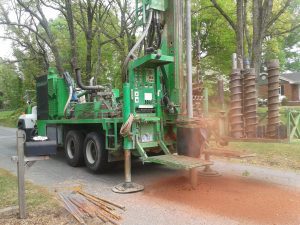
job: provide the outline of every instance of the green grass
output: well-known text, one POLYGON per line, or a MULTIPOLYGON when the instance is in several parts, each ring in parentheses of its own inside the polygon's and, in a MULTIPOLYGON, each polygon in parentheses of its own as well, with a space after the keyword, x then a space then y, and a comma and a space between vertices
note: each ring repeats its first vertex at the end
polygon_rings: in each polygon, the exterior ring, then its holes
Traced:
POLYGON ((290 169, 300 171, 300 142, 296 143, 286 144, 288 143, 260 143, 238 142, 233 142, 228 146, 234 150, 245 151, 251 153, 256 153, 256 157, 247 159, 244 161, 253 164, 270 166, 274 167, 290 169))
POLYGON ((11 116, 14 112, 15 111, 0 111, 0 119, 5 119, 11 116))
POLYGON ((22 109, 17 109, 19 110, 9 111, 0 111, 0 126, 12 127, 16 127, 17 125, 18 118, 22 113, 22 109))
MULTIPOLYGON (((3 208, 16 205, 18 204, 17 177, 13 175, 6 170, 0 169, 0 208, 3 208)), ((26 182, 26 204, 29 210, 35 210, 39 208, 52 207, 57 207, 58 205, 53 197, 46 189, 28 182, 26 182)))

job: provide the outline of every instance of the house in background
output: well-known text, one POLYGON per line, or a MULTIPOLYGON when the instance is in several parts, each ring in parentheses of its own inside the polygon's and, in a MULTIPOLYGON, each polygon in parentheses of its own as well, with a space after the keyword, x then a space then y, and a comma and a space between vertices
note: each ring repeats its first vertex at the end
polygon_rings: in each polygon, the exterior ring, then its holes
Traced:
MULTIPOLYGON (((289 105, 300 105, 300 72, 295 72, 291 73, 285 73, 280 75, 280 83, 278 88, 281 96, 285 96, 287 98, 288 104, 289 105)), ((265 73, 262 73, 258 81, 259 91, 259 98, 266 99, 268 98, 268 83, 267 76, 269 76, 265 73)))

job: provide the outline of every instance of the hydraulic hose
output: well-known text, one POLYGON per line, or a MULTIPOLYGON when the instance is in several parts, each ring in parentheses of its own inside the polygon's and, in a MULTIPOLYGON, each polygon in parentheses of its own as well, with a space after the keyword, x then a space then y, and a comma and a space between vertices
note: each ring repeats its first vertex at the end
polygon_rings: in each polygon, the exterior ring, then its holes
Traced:
POLYGON ((69 96, 64 108, 64 114, 66 117, 66 112, 67 108, 70 103, 72 97, 73 91, 73 87, 71 86, 73 85, 69 86, 69 96))
POLYGON ((144 31, 143 32, 141 36, 132 48, 125 59, 122 68, 122 74, 124 82, 126 80, 127 68, 128 64, 130 60, 130 59, 134 53, 140 45, 145 38, 148 33, 149 29, 151 25, 151 23, 153 16, 153 12, 151 8, 149 11, 149 15, 147 23, 144 31))
POLYGON ((132 114, 130 114, 128 119, 127 120, 122 126, 120 130, 120 132, 121 136, 126 137, 130 135, 131 127, 134 120, 134 115, 132 114))
POLYGON ((92 77, 90 80, 90 86, 93 86, 95 78, 96 77, 92 77))
POLYGON ((67 108, 70 103, 73 93, 73 84, 72 79, 69 73, 68 72, 64 72, 63 75, 66 82, 69 88, 69 94, 68 99, 65 105, 64 110, 64 114, 66 117, 66 112, 67 108))
POLYGON ((77 68, 76 70, 75 68, 76 80, 78 87, 79 87, 83 90, 91 90, 98 91, 105 90, 105 87, 100 85, 92 86, 87 86, 82 83, 81 77, 80 68, 77 68))

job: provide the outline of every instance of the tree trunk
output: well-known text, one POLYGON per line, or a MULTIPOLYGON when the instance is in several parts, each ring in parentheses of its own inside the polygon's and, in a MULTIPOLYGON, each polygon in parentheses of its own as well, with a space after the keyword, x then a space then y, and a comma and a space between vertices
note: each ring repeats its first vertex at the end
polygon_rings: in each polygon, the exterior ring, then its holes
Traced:
MULTIPOLYGON (((244 33, 246 40, 247 48, 247 55, 245 55, 245 52, 244 53, 244 57, 247 57, 248 60, 251 60, 252 56, 252 42, 249 32, 247 21, 248 11, 247 13, 248 7, 248 0, 244 0, 243 12, 244 28, 244 33)), ((244 46, 244 51, 245 51, 246 51, 246 49, 244 46)))
POLYGON ((92 79, 91 78, 92 68, 92 39, 87 37, 86 42, 87 42, 86 49, 86 75, 88 80, 92 79))
POLYGON ((97 82, 97 77, 99 76, 101 71, 100 72, 101 68, 101 64, 102 58, 101 60, 102 52, 101 37, 100 32, 98 32, 97 35, 97 63, 96 68, 95 79, 97 82))
POLYGON ((255 74, 256 72, 257 77, 259 77, 261 64, 262 62, 262 58, 261 60, 262 54, 262 40, 256 40, 258 39, 254 40, 253 41, 252 48, 252 52, 251 67, 255 69, 255 74))
POLYGON ((244 31, 243 8, 243 1, 239 0, 241 1, 237 1, 237 24, 235 34, 236 32, 236 36, 237 52, 238 68, 243 69, 243 62, 244 56, 243 51, 244 53, 243 47, 243 43, 244 39, 243 37, 244 31))
POLYGON ((51 44, 50 48, 53 54, 55 61, 56 67, 58 71, 59 74, 62 75, 64 71, 62 62, 60 54, 57 46, 56 43, 55 39, 47 23, 47 27, 46 25, 45 30, 49 38, 49 40, 51 44))
POLYGON ((87 43, 86 50, 86 71, 87 79, 90 80, 92 76, 91 74, 92 72, 92 55, 93 37, 93 23, 94 15, 92 9, 91 1, 87 1, 87 22, 86 41, 86 45, 87 43))
POLYGON ((265 37, 265 34, 268 28, 268 23, 270 19, 273 6, 273 0, 267 0, 263 1, 259 0, 253 0, 253 32, 252 56, 252 60, 251 65, 255 70, 256 75, 259 76, 262 61, 261 56, 262 58, 262 47, 263 41, 265 37))
POLYGON ((70 37, 71 56, 71 64, 72 72, 75 73, 75 69, 78 68, 78 62, 77 45, 77 41, 74 25, 74 21, 72 7, 72 1, 70 0, 65 0, 66 16, 66 20, 68 24, 69 33, 70 37))

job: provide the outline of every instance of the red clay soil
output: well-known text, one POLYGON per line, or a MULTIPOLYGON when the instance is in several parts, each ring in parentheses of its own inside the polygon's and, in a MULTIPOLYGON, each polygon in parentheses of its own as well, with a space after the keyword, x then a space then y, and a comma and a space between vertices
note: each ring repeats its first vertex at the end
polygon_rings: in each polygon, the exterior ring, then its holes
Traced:
POLYGON ((221 177, 210 178, 204 177, 199 177, 199 184, 196 189, 192 189, 188 182, 188 178, 183 176, 177 176, 157 182, 146 188, 145 195, 152 198, 157 198, 161 201, 162 199, 175 202, 181 204, 188 205, 196 210, 206 211, 215 214, 231 218, 241 222, 251 221, 260 224, 283 224, 300 225, 300 192, 290 190, 284 187, 274 185, 245 178, 221 177))

